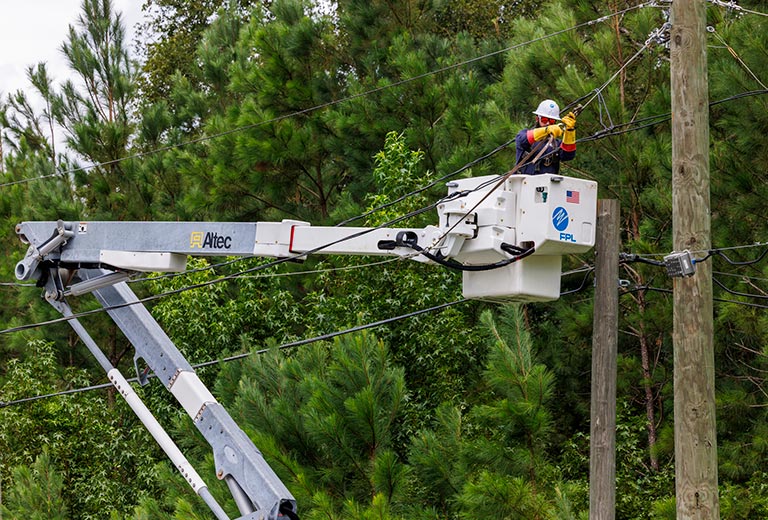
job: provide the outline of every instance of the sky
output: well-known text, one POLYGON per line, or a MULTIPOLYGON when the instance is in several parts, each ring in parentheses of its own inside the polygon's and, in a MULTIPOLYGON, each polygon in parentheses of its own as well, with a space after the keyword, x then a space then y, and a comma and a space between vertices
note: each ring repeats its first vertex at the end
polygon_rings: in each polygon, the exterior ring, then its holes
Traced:
MULTIPOLYGON (((0 94, 4 99, 10 93, 20 90, 31 91, 31 86, 26 78, 26 67, 45 61, 49 72, 57 84, 66 79, 68 72, 60 47, 67 37, 69 25, 75 25, 81 10, 82 0, 0 0, 0 94)), ((132 49, 135 33, 134 26, 142 19, 141 6, 144 0, 112 0, 115 11, 122 12, 127 34, 127 43, 132 49)))

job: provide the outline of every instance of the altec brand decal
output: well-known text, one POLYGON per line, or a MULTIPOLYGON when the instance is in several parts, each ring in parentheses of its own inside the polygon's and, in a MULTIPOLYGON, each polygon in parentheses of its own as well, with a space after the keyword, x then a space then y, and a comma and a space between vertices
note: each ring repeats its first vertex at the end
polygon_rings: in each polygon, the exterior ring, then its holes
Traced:
POLYGON ((553 210, 552 217, 552 223, 556 230, 559 231, 559 241, 577 242, 572 233, 565 233, 565 231, 568 227, 570 221, 568 213, 566 209, 562 207, 558 207, 553 210))
POLYGON ((190 248, 211 249, 230 249, 232 239, 230 236, 218 235, 218 233, 212 232, 207 232, 205 233, 196 231, 191 233, 190 238, 190 248))

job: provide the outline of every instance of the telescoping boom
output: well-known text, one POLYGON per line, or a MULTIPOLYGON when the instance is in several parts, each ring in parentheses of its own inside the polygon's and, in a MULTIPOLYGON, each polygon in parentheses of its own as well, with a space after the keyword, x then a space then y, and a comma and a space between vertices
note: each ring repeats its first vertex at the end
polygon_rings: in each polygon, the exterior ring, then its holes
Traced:
POLYGON ((465 298, 495 301, 547 301, 559 298, 562 255, 586 252, 594 245, 597 191, 595 182, 556 175, 472 177, 448 183, 448 194, 437 203, 438 223, 422 228, 317 227, 301 221, 243 223, 221 222, 22 222, 15 228, 21 240, 29 246, 25 257, 15 266, 18 280, 36 280, 44 289, 44 298, 65 317, 107 373, 109 378, 188 482, 220 520, 229 518, 208 490, 204 482, 116 368, 111 365, 91 336, 73 315, 67 299, 92 293, 135 348, 134 362, 141 384, 147 384, 147 371, 139 371, 140 364, 146 365, 176 398, 213 450, 217 478, 226 482, 243 519, 277 520, 298 518, 296 500, 265 461, 261 453, 201 381, 187 361, 126 283, 132 272, 184 272, 188 256, 257 256, 300 260, 311 254, 389 255, 463 271, 463 291, 465 298))

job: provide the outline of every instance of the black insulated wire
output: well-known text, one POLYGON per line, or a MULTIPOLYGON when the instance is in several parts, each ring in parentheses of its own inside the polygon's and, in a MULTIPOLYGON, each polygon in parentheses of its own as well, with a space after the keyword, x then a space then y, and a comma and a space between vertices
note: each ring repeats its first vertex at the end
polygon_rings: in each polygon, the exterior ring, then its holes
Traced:
POLYGON ((736 266, 747 266, 755 264, 761 261, 768 253, 768 248, 766 248, 758 258, 752 260, 746 261, 735 261, 731 259, 721 250, 713 250, 708 253, 705 257, 696 261, 698 262, 702 261, 706 259, 715 254, 721 257, 725 260, 730 264, 736 266))
POLYGON ((666 264, 662 261, 652 260, 641 256, 637 254, 624 253, 620 253, 619 256, 620 263, 643 263, 651 265, 664 267, 666 264))
MULTIPOLYGON (((450 302, 392 317, 342 330, 290 342, 278 346, 273 350, 285 350, 321 341, 325 341, 340 336, 386 325, 399 321, 442 310, 460 304, 470 302, 466 298, 450 302)), ((23 398, 6 402, 0 401, 0 409, 7 407, 23 404, 44 399, 114 387, 111 383, 102 384, 67 390, 49 394, 23 398)), ((255 355, 264 354, 272 350, 268 348, 195 364, 191 367, 196 370, 202 368, 237 361, 255 355)), ((128 379, 129 383, 139 382, 139 377, 128 379)), ((155 378, 155 374, 149 373, 148 378, 155 378)))
POLYGON ((576 288, 561 292, 560 295, 561 297, 566 295, 573 294, 579 292, 583 290, 587 287, 587 283, 590 278, 594 272, 594 268, 590 268, 592 269, 587 270, 584 276, 581 281, 580 285, 576 288))
POLYGON ((712 277, 713 282, 717 285, 722 289, 730 294, 737 296, 749 298, 753 298, 761 300, 768 300, 768 295, 755 294, 738 292, 733 290, 729 288, 721 282, 715 277, 712 277))
POLYGON ((283 502, 279 508, 279 512, 280 516, 284 516, 290 520, 299 520, 299 517, 297 513, 293 511, 292 505, 288 502, 283 502))
POLYGON ((475 272, 492 270, 507 266, 524 258, 531 255, 535 250, 535 246, 525 249, 506 243, 501 244, 501 249, 514 256, 505 260, 490 264, 478 265, 470 265, 464 264, 448 259, 438 252, 434 254, 418 245, 418 238, 415 232, 409 231, 402 231, 397 234, 395 241, 380 241, 378 245, 381 250, 390 250, 396 247, 406 247, 418 252, 427 258, 442 266, 459 271, 468 272, 475 272))

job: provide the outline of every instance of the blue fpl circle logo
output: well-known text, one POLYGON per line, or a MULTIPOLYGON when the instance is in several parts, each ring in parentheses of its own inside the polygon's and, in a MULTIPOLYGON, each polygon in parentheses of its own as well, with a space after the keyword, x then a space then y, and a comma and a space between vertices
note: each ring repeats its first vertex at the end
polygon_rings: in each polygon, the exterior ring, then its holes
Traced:
POLYGON ((569 221, 568 212, 562 207, 558 207, 553 210, 552 216, 552 222, 556 230, 560 231, 564 231, 568 227, 569 221))

